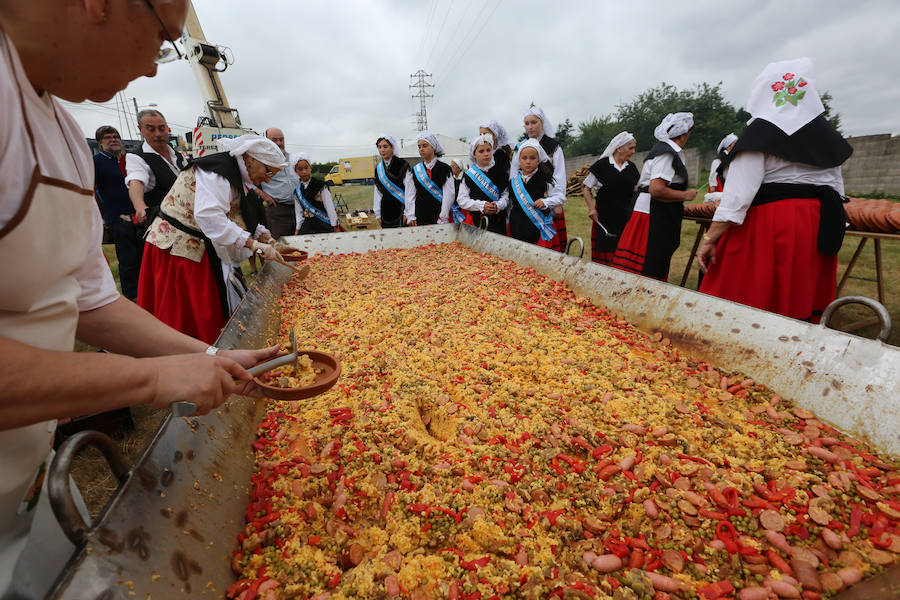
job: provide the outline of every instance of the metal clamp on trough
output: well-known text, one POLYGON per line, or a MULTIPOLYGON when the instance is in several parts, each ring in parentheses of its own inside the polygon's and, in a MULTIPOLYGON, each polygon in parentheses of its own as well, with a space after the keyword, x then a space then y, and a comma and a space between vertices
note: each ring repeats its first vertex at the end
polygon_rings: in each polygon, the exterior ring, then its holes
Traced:
POLYGON ((578 236, 572 236, 568 241, 566 249, 566 254, 569 255, 573 244, 573 242, 578 242, 580 246, 580 250, 578 256, 579 258, 583 258, 585 249, 585 245, 583 239, 578 236))
POLYGON ((890 335, 892 328, 892 321, 889 313, 885 307, 879 302, 873 299, 862 296, 845 296, 835 300, 828 305, 823 312, 820 324, 824 327, 830 327, 830 322, 839 307, 849 304, 861 304, 866 306, 875 312, 881 327, 876 339, 886 342, 890 335))
POLYGON ((120 485, 126 482, 129 476, 129 465, 117 442, 101 432, 88 430, 77 433, 65 441, 60 447, 50 467, 48 477, 48 490, 51 506, 62 530, 70 541, 77 546, 84 544, 90 534, 94 531, 92 526, 87 524, 76 506, 72 496, 70 472, 73 459, 82 448, 91 445, 100 451, 120 485))

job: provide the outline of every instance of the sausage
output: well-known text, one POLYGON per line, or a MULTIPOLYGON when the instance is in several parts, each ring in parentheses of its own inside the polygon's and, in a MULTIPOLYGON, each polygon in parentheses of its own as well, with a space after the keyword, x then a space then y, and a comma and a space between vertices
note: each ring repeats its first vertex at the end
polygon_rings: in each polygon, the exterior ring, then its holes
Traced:
POLYGON ((659 514, 658 508, 655 503, 652 499, 647 499, 643 501, 643 505, 645 512, 650 519, 655 519, 659 514))
POLYGON ((821 537, 824 543, 830 548, 834 550, 840 550, 843 545, 841 538, 835 532, 828 528, 824 528, 821 532, 821 537))
POLYGON ((759 513, 759 521, 763 528, 767 530, 777 531, 779 532, 783 530, 785 525, 784 520, 780 513, 777 510, 767 509, 759 513))
POLYGON ((844 582, 838 574, 829 571, 821 574, 820 579, 824 593, 834 593, 844 589, 844 582))
POLYGON ((860 569, 856 567, 848 566, 849 567, 844 567, 837 571, 837 574, 842 580, 845 585, 851 586, 859 582, 862 578, 862 573, 860 569))
POLYGON ((739 594, 739 600, 767 600, 769 596, 769 590, 764 587, 748 587, 742 589, 739 594))
POLYGON ((623 565, 621 558, 613 554, 603 554, 595 557, 591 564, 594 569, 600 572, 605 573, 612 572, 621 569, 623 565))
POLYGON ((780 550, 789 556, 793 553, 793 549, 787 541, 784 535, 775 531, 767 530, 765 534, 766 538, 776 549, 780 550))
POLYGON ((646 572, 644 573, 651 582, 656 591, 667 592, 676 592, 681 589, 681 585, 676 579, 653 572, 646 572))
POLYGON ((766 580, 765 585, 780 597, 792 599, 800 598, 800 591, 792 585, 784 581, 774 580, 766 580))
POLYGON ((790 565, 793 570, 796 577, 799 581, 804 589, 820 592, 822 588, 816 568, 808 562, 800 559, 795 558, 790 560, 790 565))
POLYGON ((342 567, 345 569, 349 569, 358 565, 362 562, 364 551, 362 546, 358 543, 353 543, 342 551, 341 560, 342 567))

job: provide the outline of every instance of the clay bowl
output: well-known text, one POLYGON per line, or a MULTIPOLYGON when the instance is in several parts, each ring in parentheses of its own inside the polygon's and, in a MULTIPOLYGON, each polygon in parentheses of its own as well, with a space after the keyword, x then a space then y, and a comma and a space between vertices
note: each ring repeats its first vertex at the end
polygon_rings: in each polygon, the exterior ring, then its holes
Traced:
POLYGON ((297 250, 291 253, 281 253, 284 260, 288 262, 301 262, 307 260, 308 256, 308 252, 300 250, 297 250))
POLYGON ((894 230, 896 231, 900 230, 900 206, 898 206, 893 208, 887 215, 887 220, 889 224, 893 226, 894 230))
POLYGON ((874 218, 875 220, 880 232, 885 233, 891 233, 894 231, 894 227, 889 223, 887 218, 892 209, 889 203, 881 202, 875 207, 874 218))
POLYGON ((847 219, 850 223, 852 229, 860 229, 860 222, 859 217, 860 203, 857 201, 852 201, 844 205, 844 207, 847 219))
POLYGON ((330 354, 318 351, 298 349, 298 356, 307 355, 311 360, 314 368, 322 370, 311 385, 297 388, 287 388, 274 386, 264 382, 258 377, 254 378, 255 383, 262 389, 265 396, 271 399, 289 401, 310 398, 321 394, 327 391, 335 385, 341 373, 341 363, 336 357, 330 354))

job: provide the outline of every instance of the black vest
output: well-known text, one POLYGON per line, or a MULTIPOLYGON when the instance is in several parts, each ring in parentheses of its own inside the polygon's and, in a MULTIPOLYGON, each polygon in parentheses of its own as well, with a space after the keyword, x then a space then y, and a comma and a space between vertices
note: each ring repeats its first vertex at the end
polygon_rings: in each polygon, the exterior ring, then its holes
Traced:
POLYGON ((560 143, 554 138, 544 135, 539 141, 539 143, 545 151, 550 159, 551 164, 556 149, 560 147, 560 143))
MULTIPOLYGON (((404 210, 404 204, 401 204, 387 189, 376 175, 375 180, 375 184, 382 196, 381 208, 382 218, 382 222, 395 223, 401 221, 404 210)), ((390 181, 396 185, 405 193, 405 177, 410 168, 406 160, 398 157, 394 156, 389 165, 385 169, 385 173, 390 181)))
MULTIPOLYGON (((661 202, 651 197, 647 249, 642 274, 659 279, 665 279, 669 272, 671 257, 680 244, 681 222, 682 224, 684 202, 661 202)), ((666 142, 660 141, 649 152, 645 161, 667 154, 672 154, 672 165, 676 175, 683 179, 684 183, 667 183, 669 188, 682 191, 687 189, 688 174, 685 166, 675 150, 666 142)), ((640 191, 650 191, 643 187, 640 191)))
MULTIPOLYGON (((509 160, 505 164, 496 163, 484 173, 498 189, 501 196, 510 185, 509 172, 509 160)), ((502 235, 506 234, 507 208, 493 215, 484 215, 488 220, 488 230, 502 235)), ((474 182, 467 172, 464 176, 469 193, 470 198, 481 201, 494 201, 474 182)), ((472 211, 476 227, 480 225, 481 213, 476 211, 472 211)))
MULTIPOLYGON (((172 171, 170 164, 167 160, 158 154, 154 153, 140 152, 134 153, 145 161, 155 177, 155 185, 153 189, 144 193, 144 201, 147 207, 154 207, 159 206, 171 188, 177 178, 177 174, 172 171)), ((176 166, 180 171, 185 167, 185 159, 180 153, 175 152, 176 158, 176 166)))
MULTIPOLYGON (((521 207, 514 193, 512 184, 510 181, 510 236, 519 240, 534 244, 540 239, 540 232, 534 225, 521 207)), ((525 184, 525 188, 531 197, 535 201, 546 197, 551 186, 551 179, 544 173, 539 168, 525 184)), ((549 214, 550 210, 546 209, 543 214, 549 214)))
POLYGON ((786 161, 806 164, 822 168, 833 168, 842 164, 853 154, 853 148, 828 122, 824 115, 820 115, 789 136, 773 124, 763 119, 756 119, 744 130, 729 156, 729 162, 742 150, 753 150, 776 156, 786 161))
MULTIPOLYGON (((602 185, 595 193, 595 205, 599 220, 610 233, 620 235, 631 215, 634 203, 634 189, 638 182, 640 175, 635 165, 629 161, 623 170, 619 171, 604 157, 594 163, 589 170, 602 185)), ((597 249, 603 252, 614 252, 617 242, 617 238, 610 238, 605 236, 595 242, 600 245, 597 249)))
POLYGON ((242 217, 249 232, 253 234, 262 220, 263 206, 258 196, 254 194, 249 195, 245 193, 241 173, 236 159, 226 152, 220 152, 195 159, 192 163, 194 168, 217 174, 225 178, 234 190, 238 192, 240 199, 240 208, 242 217))
MULTIPOLYGON (((413 179, 415 183, 416 191, 415 211, 416 223, 419 225, 437 224, 440 215, 442 204, 432 196, 432 194, 419 182, 417 177, 413 173, 413 179)), ((431 179, 437 187, 442 189, 444 184, 450 176, 452 178, 452 172, 449 165, 438 160, 435 164, 431 172, 431 179)))

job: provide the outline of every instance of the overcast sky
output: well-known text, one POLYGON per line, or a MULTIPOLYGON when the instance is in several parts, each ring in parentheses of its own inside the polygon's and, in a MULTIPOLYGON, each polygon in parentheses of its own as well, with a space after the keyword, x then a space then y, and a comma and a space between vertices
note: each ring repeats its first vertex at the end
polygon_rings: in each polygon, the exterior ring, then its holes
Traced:
MULTIPOLYGON (((275 0, 193 0, 208 42, 231 48, 235 63, 220 77, 231 106, 238 109, 244 126, 261 131, 273 125, 284 129, 289 150, 307 150, 316 162, 374 152, 374 140, 383 131, 408 140, 416 134, 410 75, 420 69, 432 74, 434 98, 427 102, 428 129, 454 137, 475 135, 479 122, 495 117, 516 137, 522 132, 522 112, 533 100, 556 124, 568 117, 574 124, 615 111, 615 106, 664 81, 682 88, 722 81, 724 94, 736 106, 744 105, 751 81, 767 62, 809 55, 816 64, 818 89, 832 92, 834 109, 841 114, 844 134, 900 133, 900 1, 849 2, 844 0, 663 1, 551 0, 343 0, 317 1, 275 0)), ((187 62, 162 65, 156 78, 135 80, 126 90, 128 117, 133 120, 132 96, 143 106, 155 102, 178 134, 191 128, 202 111, 203 101, 187 62)), ((105 105, 71 105, 87 136, 100 124, 121 125, 113 100, 105 105)))

